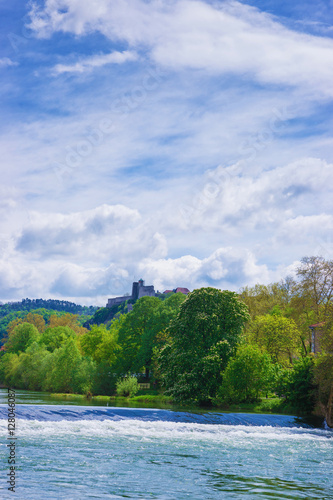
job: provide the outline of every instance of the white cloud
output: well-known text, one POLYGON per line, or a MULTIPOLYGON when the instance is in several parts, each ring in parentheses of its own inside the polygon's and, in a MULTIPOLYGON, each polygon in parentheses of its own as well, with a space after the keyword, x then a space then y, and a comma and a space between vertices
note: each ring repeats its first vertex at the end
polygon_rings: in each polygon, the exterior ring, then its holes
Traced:
POLYGON ((75 255, 76 258, 93 258, 99 255, 103 258, 109 251, 118 252, 124 251, 124 235, 130 236, 134 229, 139 227, 140 216, 138 211, 120 205, 112 206, 104 205, 92 210, 67 214, 56 213, 50 214, 34 212, 30 212, 30 223, 25 226, 17 242, 17 250, 24 253, 29 253, 33 255, 46 258, 52 256, 54 258, 75 255))
POLYGON ((248 76, 263 83, 299 86, 307 91, 315 91, 327 95, 332 95, 331 84, 333 76, 333 39, 302 34, 284 27, 268 15, 238 2, 226 2, 211 5, 203 1, 183 0, 163 3, 159 0, 148 2, 141 0, 101 0, 97 1, 47 0, 43 9, 34 8, 31 12, 31 26, 38 36, 49 36, 56 31, 70 32, 80 36, 95 31, 99 31, 111 39, 124 40, 132 47, 146 46, 150 52, 150 56, 156 63, 175 69, 187 68, 200 69, 220 74, 231 73, 248 76))
POLYGON ((12 61, 10 58, 6 57, 2 57, 4 58, 0 58, 0 68, 3 67, 17 66, 18 64, 19 63, 12 61))
POLYGON ((105 304, 107 297, 130 291, 131 282, 141 276, 158 288, 212 286, 227 288, 279 279, 290 263, 313 253, 322 241, 327 251, 333 250, 324 239, 332 230, 332 162, 330 101, 321 97, 332 95, 332 40, 291 31, 270 16, 240 3, 179 0, 46 0, 33 7, 31 18, 37 37, 56 35, 44 46, 44 40, 33 40, 27 47, 27 78, 3 85, 1 92, 9 99, 2 116, 2 181, 0 209, 0 273, 1 299, 52 295, 105 304), (57 75, 89 74, 89 78, 50 78, 50 66, 57 75), (10 114, 15 95, 30 105, 18 107, 10 114), (120 65, 137 57, 137 64, 120 65), (113 63, 105 71, 91 71, 113 63), (189 209, 184 217, 182 204, 189 209))
POLYGON ((208 172, 202 185, 200 191, 187 200, 180 209, 181 219, 175 219, 175 223, 187 228, 198 227, 209 229, 229 227, 239 230, 243 227, 254 229, 270 227, 275 230, 287 220, 295 218, 310 206, 313 212, 322 211, 322 206, 326 204, 329 211, 331 198, 330 187, 333 174, 333 165, 316 158, 305 158, 284 166, 280 166, 254 175, 243 170, 241 162, 234 166, 226 168, 222 166, 208 172))
MULTIPOLYGON (((35 297, 60 297, 82 303, 104 304, 109 296, 120 295, 130 290, 132 281, 141 277, 161 291, 178 286, 184 286, 192 289, 204 286, 212 286, 222 289, 238 290, 242 286, 275 281, 293 272, 294 264, 290 265, 291 259, 281 257, 281 245, 292 245, 300 257, 298 244, 300 239, 305 240, 314 233, 320 237, 333 229, 332 217, 324 214, 316 216, 295 216, 285 210, 270 223, 275 231, 269 232, 267 223, 263 228, 247 227, 247 223, 240 219, 239 224, 243 224, 244 230, 243 238, 237 239, 227 232, 228 221, 213 228, 213 232, 230 241, 228 245, 218 247, 206 256, 193 255, 195 247, 199 254, 213 245, 202 243, 200 251, 198 243, 202 238, 202 232, 196 233, 179 231, 174 227, 170 228, 167 211, 163 211, 156 217, 146 215, 142 217, 138 211, 119 205, 104 205, 94 209, 66 214, 56 213, 31 213, 30 221, 25 224, 21 235, 13 235, 9 246, 4 246, 0 266, 1 293, 4 299, 18 299, 26 296, 35 297), (176 246, 186 241, 193 251, 178 257, 170 257, 169 246, 173 253, 182 253, 176 246), (266 262, 257 259, 259 254, 264 255, 266 262), (254 246, 251 238, 252 232, 256 233, 254 246), (294 236, 287 242, 289 233, 294 236), (260 247, 259 241, 266 241, 260 247), (275 266, 274 260, 280 263, 275 266)), ((289 184, 277 171, 272 171, 270 181, 277 182, 276 191, 289 184)), ((258 207, 257 220, 262 212, 265 197, 263 188, 258 207)), ((243 212, 252 202, 244 198, 243 212)), ((270 183, 264 184, 267 193, 270 183)), ((323 163, 321 168, 325 169, 327 165, 323 163)))
POLYGON ((333 232, 333 216, 325 213, 317 215, 300 215, 289 219, 283 222, 277 234, 276 238, 288 243, 300 244, 304 244, 304 242, 318 242, 318 244, 326 238, 330 238, 333 232))
POLYGON ((141 262, 139 266, 139 271, 146 277, 146 281, 152 281, 159 290, 170 289, 180 286, 184 286, 192 289, 204 286, 213 286, 219 288, 236 290, 245 283, 249 285, 253 285, 258 282, 268 282, 269 278, 273 276, 268 270, 266 265, 258 265, 252 252, 247 249, 243 249, 232 247, 219 248, 206 258, 201 259, 188 255, 173 259, 146 259, 141 262))
POLYGON ((137 53, 129 51, 119 52, 115 51, 108 54, 101 54, 86 58, 78 61, 72 64, 57 64, 53 69, 53 74, 72 73, 82 73, 90 71, 96 68, 104 66, 108 64, 122 64, 128 61, 133 61, 137 59, 137 53))

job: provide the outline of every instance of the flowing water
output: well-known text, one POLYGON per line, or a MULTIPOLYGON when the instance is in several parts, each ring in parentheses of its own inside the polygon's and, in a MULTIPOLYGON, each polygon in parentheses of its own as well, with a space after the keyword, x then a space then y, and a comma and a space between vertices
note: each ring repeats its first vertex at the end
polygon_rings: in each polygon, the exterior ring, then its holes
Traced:
POLYGON ((154 409, 120 408, 101 406, 79 406, 72 404, 45 404, 45 397, 32 395, 30 401, 38 404, 29 404, 29 395, 21 396, 16 408, 16 493, 8 492, 6 482, 8 451, 6 444, 8 435, 6 398, 7 391, 0 392, 0 421, 2 464, 2 478, 0 498, 39 499, 159 499, 163 500, 260 498, 265 499, 333 499, 333 431, 323 428, 316 428, 292 416, 205 412, 185 412, 154 409))

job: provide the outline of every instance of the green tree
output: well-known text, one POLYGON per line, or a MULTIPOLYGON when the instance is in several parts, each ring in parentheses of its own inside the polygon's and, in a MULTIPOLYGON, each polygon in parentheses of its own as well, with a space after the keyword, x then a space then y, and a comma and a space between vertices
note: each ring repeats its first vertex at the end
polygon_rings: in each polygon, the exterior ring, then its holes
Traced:
POLYGON ((289 305, 292 295, 292 290, 294 282, 290 277, 280 282, 267 285, 256 284, 254 287, 245 287, 240 290, 240 298, 248 307, 250 315, 253 320, 258 316, 269 314, 274 310, 280 310, 284 316, 289 309, 289 305))
POLYGON ((325 321, 332 303, 333 293, 333 261, 327 261, 322 257, 318 256, 302 257, 301 264, 297 270, 297 274, 299 281, 297 289, 302 298, 309 301, 311 309, 314 311, 316 322, 325 321))
POLYGON ((19 361, 19 355, 15 353, 5 353, 2 357, 0 361, 0 380, 4 383, 10 387, 20 387, 20 374, 18 373, 19 361))
POLYGON ((72 313, 67 313, 62 315, 54 314, 49 317, 49 322, 48 327, 50 328, 54 328, 60 326, 64 327, 68 327, 72 330, 78 335, 80 335, 84 334, 87 330, 86 328, 82 327, 79 323, 77 319, 77 315, 71 314, 72 313))
POLYGON ((117 394, 120 396, 129 397, 133 396, 138 392, 139 388, 138 383, 136 377, 132 377, 128 376, 127 377, 119 379, 117 382, 116 386, 117 394))
POLYGON ((80 393, 86 393, 91 391, 95 373, 96 365, 91 358, 83 358, 73 338, 68 338, 66 342, 58 349, 53 352, 50 362, 51 374, 47 377, 45 386, 52 390, 57 392, 80 393))
POLYGON ((152 368, 153 349, 160 345, 160 336, 167 328, 172 320, 176 317, 180 310, 180 306, 187 297, 181 293, 175 293, 166 298, 164 301, 160 301, 158 307, 153 309, 141 337, 141 344, 137 356, 135 365, 140 369, 144 366, 147 380, 152 368))
POLYGON ((277 393, 281 396, 297 410, 302 413, 311 413, 314 407, 315 401, 314 368, 313 356, 309 355, 296 360, 291 368, 286 368, 281 370, 279 378, 277 382, 277 393))
POLYGON ((47 350, 52 352, 56 349, 60 348, 63 343, 69 338, 75 338, 75 332, 67 326, 57 326, 52 328, 48 327, 42 334, 39 339, 40 344, 44 344, 47 350))
POLYGON ((24 352, 34 341, 38 341, 40 335, 36 327, 29 323, 23 322, 25 323, 17 324, 10 334, 5 344, 6 352, 11 353, 15 353, 24 352))
POLYGON ((111 395, 115 393, 118 375, 110 364, 104 360, 96 365, 92 387, 92 393, 100 395, 111 395))
POLYGON ((222 379, 221 372, 225 367, 229 358, 233 353, 245 323, 249 318, 246 305, 240 301, 234 292, 222 291, 210 287, 194 290, 181 305, 179 313, 171 323, 168 329, 169 337, 167 344, 162 349, 158 359, 162 382, 168 392, 179 402, 197 402, 201 404, 210 403, 215 396, 222 379))
POLYGON ((47 357, 51 355, 45 348, 44 346, 40 346, 36 341, 31 346, 27 348, 26 352, 20 354, 18 361, 19 361, 16 371, 17 380, 16 381, 16 385, 21 388, 29 390, 35 390, 37 391, 42 390, 43 383, 46 374, 44 368, 47 357))
POLYGON ((80 338, 80 344, 85 355, 90 357, 98 363, 106 360, 110 365, 116 360, 117 340, 117 334, 110 331, 103 325, 93 325, 90 330, 83 334, 80 338))
POLYGON ((333 427, 333 317, 332 310, 330 310, 330 316, 323 327, 320 342, 321 353, 315 356, 314 379, 317 386, 316 398, 319 408, 327 423, 331 427, 333 427))
POLYGON ((125 315, 119 329, 118 343, 120 348, 119 353, 117 358, 116 369, 117 372, 124 375, 129 372, 138 372, 142 367, 142 361, 138 359, 138 357, 142 344, 142 338, 155 311, 160 306, 160 300, 156 297, 145 296, 139 299, 134 305, 132 311, 125 315))
POLYGON ((317 390, 316 395, 317 403, 322 414, 325 418, 328 425, 333 428, 333 353, 323 353, 315 358, 314 380, 317 385, 317 390))
POLYGON ((273 361, 284 364, 291 362, 293 357, 298 355, 301 349, 301 338, 295 322, 291 319, 281 316, 267 314, 269 315, 259 316, 249 324, 248 330, 246 336, 250 343, 255 343, 264 351, 268 353, 272 357, 273 361))
POLYGON ((109 330, 103 325, 93 325, 90 331, 88 331, 80 337, 80 343, 82 351, 85 356, 90 356, 96 363, 96 368, 92 388, 92 392, 96 394, 101 394, 110 395, 114 393, 116 388, 116 382, 119 375, 114 367, 120 350, 118 343, 118 337, 121 326, 125 319, 125 315, 121 315, 119 318, 112 320, 109 330))
POLYGON ((261 352, 258 346, 252 345, 241 345, 237 351, 235 357, 231 358, 223 374, 223 381, 219 392, 218 399, 224 401, 231 403, 249 402, 253 402, 258 400, 261 392, 267 392, 271 388, 273 383, 274 369, 269 354, 261 352))

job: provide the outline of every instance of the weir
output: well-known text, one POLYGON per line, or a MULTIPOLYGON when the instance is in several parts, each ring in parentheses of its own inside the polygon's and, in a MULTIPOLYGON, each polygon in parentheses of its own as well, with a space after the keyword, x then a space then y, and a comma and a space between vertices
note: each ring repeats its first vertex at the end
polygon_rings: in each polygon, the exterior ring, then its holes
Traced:
MULTIPOLYGON (((284 415, 237 413, 203 412, 169 411, 171 410, 136 408, 123 408, 106 406, 99 407, 67 405, 19 404, 16 408, 16 415, 18 419, 43 421, 80 420, 108 420, 115 421, 124 420, 155 421, 221 425, 266 426, 288 428, 299 427, 309 428, 314 427, 299 417, 284 415)), ((6 418, 6 405, 0 405, 0 418, 6 418)))

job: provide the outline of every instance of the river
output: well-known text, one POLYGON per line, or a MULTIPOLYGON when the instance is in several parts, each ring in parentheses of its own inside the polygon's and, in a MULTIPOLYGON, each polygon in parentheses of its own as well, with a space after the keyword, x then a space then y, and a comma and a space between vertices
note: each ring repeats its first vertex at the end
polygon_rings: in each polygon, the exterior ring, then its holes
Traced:
POLYGON ((234 413, 172 411, 163 409, 125 408, 70 404, 54 400, 46 394, 17 391, 15 442, 16 463, 15 494, 7 490, 6 475, 9 471, 8 456, 7 390, 0 391, 0 424, 2 461, 1 498, 38 499, 129 499, 190 500, 237 499, 333 499, 333 432, 328 429, 315 427, 293 416, 234 413))

